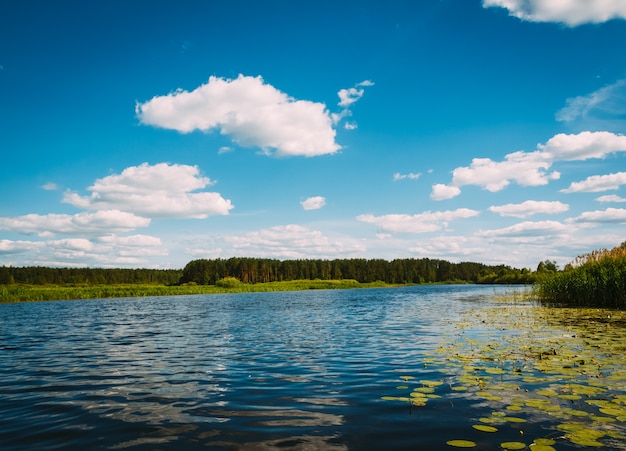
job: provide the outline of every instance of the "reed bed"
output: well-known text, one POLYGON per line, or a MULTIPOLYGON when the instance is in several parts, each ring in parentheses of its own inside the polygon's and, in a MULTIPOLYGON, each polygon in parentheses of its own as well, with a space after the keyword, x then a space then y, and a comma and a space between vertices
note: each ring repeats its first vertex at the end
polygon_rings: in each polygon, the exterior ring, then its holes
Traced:
POLYGON ((605 249, 599 250, 580 256, 567 266, 565 270, 557 273, 544 275, 538 279, 536 285, 538 295, 542 300, 565 304, 571 306, 597 307, 617 309, 626 309, 626 242, 620 246, 609 250, 605 249))

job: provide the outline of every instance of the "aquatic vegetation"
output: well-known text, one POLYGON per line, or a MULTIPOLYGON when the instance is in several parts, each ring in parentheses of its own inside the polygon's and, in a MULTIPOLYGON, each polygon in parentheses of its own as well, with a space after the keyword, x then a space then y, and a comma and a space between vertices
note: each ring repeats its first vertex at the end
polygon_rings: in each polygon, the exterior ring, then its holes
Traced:
POLYGON ((557 442, 586 447, 626 449, 626 312, 600 309, 561 308, 533 305, 524 301, 505 304, 497 308, 469 309, 463 317, 449 321, 448 330, 442 331, 441 344, 424 365, 432 378, 401 376, 409 388, 400 390, 396 397, 382 397, 387 401, 395 402, 403 398, 414 415, 418 409, 440 408, 446 402, 453 406, 457 399, 473 403, 476 415, 467 431, 467 436, 446 442, 452 447, 469 447, 477 441, 477 433, 493 437, 502 449, 530 449, 536 451, 550 451, 557 442), (510 440, 516 434, 520 440, 510 440), (506 440, 497 441, 500 436, 506 440))
POLYGON ((114 298, 212 294, 259 292, 298 291, 320 289, 346 289, 384 287, 390 286, 381 282, 365 283, 360 283, 354 280, 299 280, 250 284, 238 282, 236 278, 226 278, 218 285, 202 285, 188 284, 177 286, 139 284, 89 285, 84 286, 60 285, 24 285, 20 284, 6 285, 0 285, 0 303, 32 301, 114 298))
POLYGON ((609 250, 599 250, 580 256, 568 265, 564 271, 545 274, 536 281, 537 295, 544 300, 572 306, 591 306, 621 309, 626 309, 626 242, 620 246, 609 250))

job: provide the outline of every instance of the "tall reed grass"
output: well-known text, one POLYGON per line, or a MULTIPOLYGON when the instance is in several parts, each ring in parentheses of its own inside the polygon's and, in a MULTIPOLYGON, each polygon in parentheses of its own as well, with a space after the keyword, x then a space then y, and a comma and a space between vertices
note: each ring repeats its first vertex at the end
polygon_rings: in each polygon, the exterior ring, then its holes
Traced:
POLYGON ((543 275, 536 281, 536 289, 539 299, 574 306, 597 307, 620 309, 626 309, 626 242, 620 246, 610 250, 604 249, 595 251, 578 257, 568 265, 564 271, 552 274, 543 275))

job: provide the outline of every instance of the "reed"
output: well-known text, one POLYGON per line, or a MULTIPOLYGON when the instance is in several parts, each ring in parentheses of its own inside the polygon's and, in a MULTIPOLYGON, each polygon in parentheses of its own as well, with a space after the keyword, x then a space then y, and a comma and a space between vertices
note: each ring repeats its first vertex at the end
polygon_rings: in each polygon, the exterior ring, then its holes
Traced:
POLYGON ((536 292, 541 300, 574 306, 597 307, 620 309, 626 309, 626 242, 620 246, 610 250, 604 249, 595 251, 578 257, 567 266, 565 270, 557 273, 543 275, 536 281, 536 292))

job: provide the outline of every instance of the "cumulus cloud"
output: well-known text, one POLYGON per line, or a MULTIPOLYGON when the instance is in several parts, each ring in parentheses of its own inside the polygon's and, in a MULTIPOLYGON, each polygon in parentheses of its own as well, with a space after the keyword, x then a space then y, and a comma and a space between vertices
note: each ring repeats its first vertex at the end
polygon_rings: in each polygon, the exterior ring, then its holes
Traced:
POLYGON ((549 171, 553 163, 557 161, 577 161, 595 158, 603 158, 613 153, 626 151, 626 136, 603 131, 597 132, 590 132, 586 131, 576 134, 558 134, 549 139, 546 143, 537 145, 537 150, 530 152, 518 151, 506 155, 504 161, 494 161, 488 158, 474 158, 469 166, 454 168, 452 182, 448 185, 438 184, 433 186, 432 199, 437 200, 447 199, 459 195, 461 186, 470 185, 476 185, 492 192, 501 191, 513 181, 522 186, 532 186, 547 185, 549 181, 559 179, 561 174, 557 171, 549 171))
POLYGON ((398 181, 408 179, 412 180, 416 180, 422 175, 419 173, 411 173, 405 174, 395 173, 393 176, 393 181, 398 181))
POLYGON ((307 198, 307 199, 301 202, 300 203, 303 209, 306 210, 316 210, 321 208, 326 205, 326 201, 325 197, 319 196, 315 196, 313 197, 307 198))
POLYGON ((359 242, 351 239, 343 241, 333 240, 319 232, 300 225, 291 224, 283 226, 277 226, 240 235, 225 238, 235 250, 244 252, 248 255, 264 256, 278 258, 309 258, 313 256, 324 257, 332 257, 365 252, 364 246, 359 242))
POLYGON ((461 192, 460 188, 456 186, 451 186, 443 184, 436 184, 432 186, 432 191, 430 197, 434 200, 443 200, 452 198, 458 196, 461 192))
POLYGON ((544 144, 538 145, 541 157, 548 161, 577 161, 595 158, 603 158, 610 154, 622 151, 626 151, 626 136, 605 131, 593 132, 586 131, 576 134, 558 134, 550 139, 544 144))
POLYGON ((626 79, 622 79, 612 84, 599 89, 591 94, 570 98, 566 100, 566 106, 557 112, 555 117, 558 121, 567 122, 571 122, 580 119, 592 119, 596 121, 603 121, 623 120, 626 115, 626 79))
POLYGON ((558 201, 539 201, 529 200, 518 204, 509 204, 498 206, 491 206, 487 209, 502 216, 508 216, 522 218, 542 213, 545 214, 555 214, 564 212, 569 209, 569 205, 563 203, 558 201))
POLYGON ((606 210, 600 210, 585 212, 578 216, 567 221, 574 223, 626 223, 626 209, 607 208, 606 210))
POLYGON ((400 214, 391 214, 379 216, 368 214, 358 216, 357 220, 368 223, 375 224, 380 232, 393 233, 425 233, 440 230, 447 227, 449 221, 469 218, 479 215, 478 211, 465 208, 461 208, 456 210, 433 212, 429 211, 414 215, 400 214))
POLYGON ((194 166, 160 163, 152 166, 144 162, 141 166, 128 167, 119 174, 111 175, 98 180, 88 188, 92 195, 82 196, 73 192, 66 192, 63 201, 79 208, 90 210, 108 210, 112 209, 130 212, 146 217, 155 218, 205 218, 210 215, 226 215, 233 207, 230 201, 223 198, 218 192, 193 192, 211 185, 210 179, 201 176, 198 167, 194 166))
POLYGON ((278 156, 315 156, 336 153, 341 147, 335 141, 336 133, 332 126, 333 122, 324 104, 305 100, 296 100, 267 83, 262 78, 239 75, 235 80, 211 76, 209 81, 192 91, 178 90, 165 96, 155 96, 150 101, 136 104, 136 114, 142 124, 155 126, 187 133, 197 130, 208 132, 217 129, 223 134, 231 137, 234 142, 246 147, 260 147, 268 154, 273 151, 278 156))
POLYGON ((585 192, 598 192, 617 189, 622 185, 626 185, 626 172, 620 172, 612 174, 591 176, 580 182, 572 182, 568 188, 562 190, 560 191, 566 193, 585 192))
POLYGON ((42 237, 48 237, 60 234, 68 234, 91 235, 128 232, 139 227, 147 227, 150 223, 150 219, 137 216, 131 213, 115 210, 103 210, 95 212, 84 212, 73 215, 61 214, 51 214, 45 215, 31 214, 15 217, 0 217, 0 230, 26 234, 35 234, 42 237))
POLYGON ((626 198, 621 197, 617 195, 605 195, 603 196, 599 196, 596 200, 596 201, 601 202, 610 202, 619 203, 626 202, 626 198))
POLYGON ((489 191, 494 192, 500 191, 514 181, 523 186, 531 186, 546 185, 551 180, 558 179, 561 175, 557 172, 546 173, 551 165, 540 152, 529 153, 518 151, 505 156, 505 160, 501 162, 495 162, 488 158, 474 158, 469 167, 460 167, 453 170, 452 186, 477 185, 489 191))
POLYGON ((520 19, 535 22, 553 22, 562 23, 571 27, 587 23, 601 23, 613 19, 626 19, 626 2, 622 0, 524 0, 483 0, 483 7, 501 7, 507 9, 511 15, 520 19))

